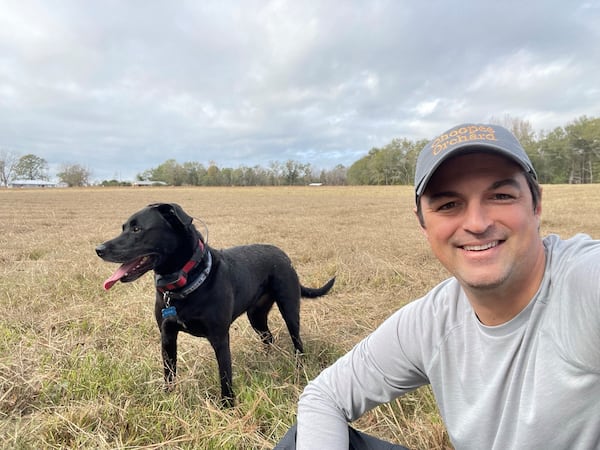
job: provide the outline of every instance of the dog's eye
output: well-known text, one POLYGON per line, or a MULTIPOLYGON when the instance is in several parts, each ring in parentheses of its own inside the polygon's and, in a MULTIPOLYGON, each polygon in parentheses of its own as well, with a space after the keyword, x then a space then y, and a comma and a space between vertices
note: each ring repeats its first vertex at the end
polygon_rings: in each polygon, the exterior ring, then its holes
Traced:
POLYGON ((135 234, 136 233, 141 231, 141 227, 136 225, 135 224, 132 228, 132 230, 135 234))

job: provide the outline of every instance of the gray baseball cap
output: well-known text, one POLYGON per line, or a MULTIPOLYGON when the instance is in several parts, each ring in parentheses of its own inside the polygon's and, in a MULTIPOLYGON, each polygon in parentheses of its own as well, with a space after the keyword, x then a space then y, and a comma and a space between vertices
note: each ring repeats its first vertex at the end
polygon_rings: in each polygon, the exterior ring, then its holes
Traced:
POLYGON ((427 184, 438 167, 449 158, 462 153, 470 153, 480 151, 499 154, 515 161, 527 172, 533 175, 537 180, 537 175, 528 156, 514 135, 504 127, 488 124, 462 124, 449 129, 428 143, 419 154, 416 165, 415 176, 415 183, 416 203, 426 188, 427 184))

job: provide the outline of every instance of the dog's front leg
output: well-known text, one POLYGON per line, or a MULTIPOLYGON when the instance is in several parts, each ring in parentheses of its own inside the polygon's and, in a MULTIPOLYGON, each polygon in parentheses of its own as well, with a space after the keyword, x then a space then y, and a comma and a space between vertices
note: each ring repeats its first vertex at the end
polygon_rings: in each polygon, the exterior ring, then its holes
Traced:
POLYGON ((224 406, 229 407, 234 406, 234 397, 232 377, 232 367, 229 337, 228 331, 226 334, 218 336, 211 336, 208 339, 212 346, 217 359, 221 388, 221 400, 224 406))
POLYGON ((169 391, 173 389, 176 377, 177 353, 177 348, 178 326, 174 321, 167 320, 162 323, 161 330, 161 343, 163 363, 164 370, 165 388, 169 391))

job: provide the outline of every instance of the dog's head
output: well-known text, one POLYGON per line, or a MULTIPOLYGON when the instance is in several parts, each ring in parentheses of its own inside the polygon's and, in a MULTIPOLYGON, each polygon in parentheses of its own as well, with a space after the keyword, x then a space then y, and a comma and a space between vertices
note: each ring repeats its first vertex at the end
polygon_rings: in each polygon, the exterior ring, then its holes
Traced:
POLYGON ((186 248, 189 244, 194 232, 201 240, 202 238, 192 225, 193 218, 186 213, 177 203, 153 203, 134 214, 123 224, 121 235, 96 247, 96 254, 106 261, 123 264, 104 282, 104 289, 110 289, 117 281, 130 282, 137 279, 147 272, 167 263, 175 256, 180 257, 185 257, 186 248))

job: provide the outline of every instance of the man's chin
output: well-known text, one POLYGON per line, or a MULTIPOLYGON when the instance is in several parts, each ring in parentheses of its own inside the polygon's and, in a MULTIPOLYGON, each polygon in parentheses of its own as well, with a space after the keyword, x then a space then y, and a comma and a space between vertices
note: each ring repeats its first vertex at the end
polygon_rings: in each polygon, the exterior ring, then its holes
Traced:
POLYGON ((490 292, 500 288, 503 286, 506 280, 506 277, 497 276, 493 277, 488 273, 480 276, 475 276, 471 274, 467 277, 462 278, 458 277, 457 278, 463 287, 467 288, 473 291, 490 292))

